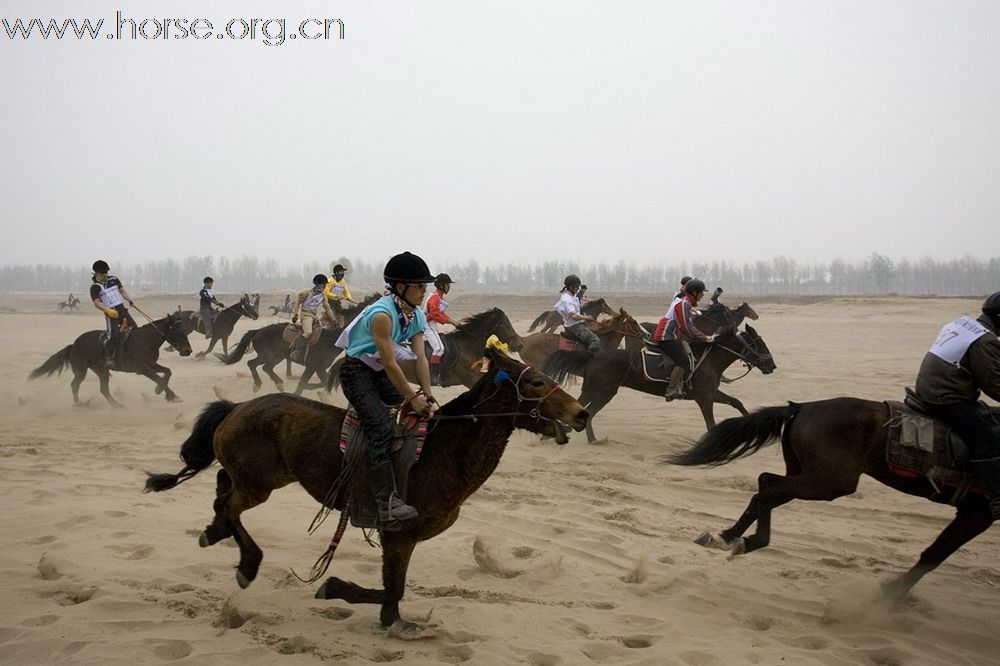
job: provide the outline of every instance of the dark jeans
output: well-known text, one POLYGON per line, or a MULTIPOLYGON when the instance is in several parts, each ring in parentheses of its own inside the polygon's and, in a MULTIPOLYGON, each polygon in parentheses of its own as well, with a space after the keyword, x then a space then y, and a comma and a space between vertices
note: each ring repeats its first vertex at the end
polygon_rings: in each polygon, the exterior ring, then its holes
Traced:
POLYGON ((963 439, 969 448, 970 461, 986 460, 1000 456, 1000 444, 993 430, 994 424, 981 413, 977 403, 964 402, 946 405, 928 405, 933 415, 941 419, 963 439))
POLYGON ((116 308, 119 317, 113 319, 106 316, 106 323, 109 336, 107 344, 108 357, 120 362, 122 358, 122 342, 121 327, 123 322, 127 323, 127 328, 134 328, 138 326, 127 310, 116 308))
POLYGON ((565 328, 565 332, 587 347, 588 351, 595 354, 600 351, 600 338, 581 321, 581 322, 565 328))
POLYGON ((359 360, 348 357, 341 368, 339 378, 344 395, 355 409, 362 423, 362 428, 366 438, 368 469, 373 469, 388 460, 395 433, 386 405, 397 406, 403 402, 403 397, 391 382, 384 371, 376 371, 359 360))
POLYGON ((212 327, 214 322, 215 314, 214 310, 210 307, 205 308, 201 308, 200 313, 206 329, 206 334, 212 327))
POLYGON ((682 343, 673 339, 667 339, 659 342, 658 346, 662 353, 674 361, 676 367, 684 368, 685 376, 690 375, 691 368, 690 359, 682 343))

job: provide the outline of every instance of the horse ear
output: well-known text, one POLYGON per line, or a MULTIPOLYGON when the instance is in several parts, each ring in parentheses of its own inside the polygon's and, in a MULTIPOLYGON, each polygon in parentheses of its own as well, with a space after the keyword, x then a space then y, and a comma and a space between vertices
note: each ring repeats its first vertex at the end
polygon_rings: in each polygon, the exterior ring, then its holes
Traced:
POLYGON ((755 329, 751 326, 749 324, 745 324, 744 327, 746 332, 751 335, 756 337, 757 333, 755 329))

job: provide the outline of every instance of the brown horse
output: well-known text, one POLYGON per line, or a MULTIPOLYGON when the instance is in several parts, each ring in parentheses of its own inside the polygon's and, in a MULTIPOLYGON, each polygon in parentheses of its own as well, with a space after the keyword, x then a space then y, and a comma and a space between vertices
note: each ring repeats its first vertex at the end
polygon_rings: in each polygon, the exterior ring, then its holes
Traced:
MULTIPOLYGON (((696 540, 699 545, 728 549, 735 555, 766 547, 770 541, 771 511, 794 499, 830 501, 855 492, 861 475, 865 474, 888 486, 907 494, 946 504, 952 495, 924 477, 901 476, 892 472, 887 460, 889 410, 883 403, 853 398, 836 398, 827 400, 761 409, 749 415, 725 420, 706 434, 689 450, 667 457, 664 462, 689 466, 717 466, 754 453, 780 437, 786 469, 785 476, 763 472, 758 478, 758 491, 735 524, 718 534, 705 533, 696 540), (756 520, 757 532, 749 537, 742 536, 756 520)), ((955 518, 922 554, 914 566, 885 585, 884 591, 892 599, 899 600, 926 574, 933 570, 960 547, 988 528, 993 523, 986 498, 978 492, 970 492, 958 503, 955 518)), ((994 417, 1000 419, 1000 409, 993 408, 994 417)))
MULTIPOLYGON (((641 341, 645 335, 638 322, 624 309, 620 309, 617 313, 591 327, 601 340, 601 349, 606 352, 618 348, 623 338, 626 339, 626 346, 630 340, 641 341)), ((530 365, 541 368, 548 357, 559 349, 559 334, 539 332, 522 338, 523 347, 520 351, 521 358, 530 365)))
MULTIPOLYGON (((454 331, 441 334, 445 349, 440 378, 442 386, 463 385, 470 388, 478 382, 481 375, 476 362, 480 359, 487 340, 492 335, 496 335, 500 340, 508 345, 511 352, 516 352, 522 349, 522 338, 518 335, 505 312, 498 308, 492 308, 460 321, 454 331)), ((411 360, 403 360, 398 363, 408 380, 416 384, 415 362, 411 360)), ((339 385, 339 372, 343 359, 335 363, 331 369, 328 388, 332 389, 339 385)))
MULTIPOLYGON (((563 322, 561 315, 552 309, 544 312, 533 321, 528 330, 530 332, 534 331, 536 327, 544 323, 540 333, 554 333, 563 322)), ((581 306, 581 313, 595 318, 601 315, 614 315, 615 311, 606 302, 604 298, 592 300, 588 300, 581 306)))
MULTIPOLYGON (((223 347, 223 353, 228 355, 228 341, 238 320, 244 316, 254 320, 259 318, 259 310, 260 294, 244 294, 238 302, 221 310, 215 317, 211 330, 211 340, 208 348, 196 354, 196 358, 202 358, 213 350, 216 344, 221 340, 223 347)), ((206 334, 208 329, 200 314, 192 310, 184 310, 177 314, 184 318, 191 332, 206 334)))
MULTIPOLYGON (((419 516, 406 522, 401 530, 381 532, 383 589, 367 589, 331 576, 318 591, 316 597, 382 605, 380 616, 382 626, 414 630, 417 626, 401 620, 399 612, 409 561, 415 545, 444 531, 457 520, 461 504, 484 483, 496 468, 515 427, 553 436, 565 444, 569 425, 579 431, 587 421, 587 412, 547 377, 493 349, 479 352, 490 360, 491 366, 472 389, 446 404, 430 424, 421 457, 409 474, 407 502, 419 510, 419 516)), ((164 491, 191 477, 217 459, 223 468, 218 472, 215 516, 198 541, 204 547, 233 536, 241 551, 236 580, 244 588, 256 577, 263 554, 240 521, 241 513, 266 501, 273 490, 298 481, 313 498, 322 503, 341 470, 343 459, 339 446, 344 409, 284 394, 272 394, 239 404, 220 401, 207 406, 181 450, 186 466, 177 474, 150 475, 145 490, 164 491)))
MULTIPOLYGON (((614 350, 593 355, 585 351, 559 351, 549 357, 543 366, 542 370, 561 383, 570 374, 582 374, 584 381, 579 400, 591 414, 591 419, 612 400, 622 386, 653 395, 664 396, 666 381, 651 381, 645 374, 640 351, 614 350)), ((764 375, 773 372, 776 366, 766 344, 753 328, 747 325, 744 332, 729 328, 721 332, 713 343, 706 344, 696 340, 692 345, 696 366, 691 376, 690 387, 683 399, 696 401, 708 428, 714 427, 714 402, 728 404, 744 414, 748 413, 741 401, 719 390, 723 372, 736 361, 742 361, 749 366, 759 368, 764 375)), ((587 424, 588 441, 596 441, 592 424, 587 424)))
MULTIPOLYGON (((132 330, 123 343, 121 367, 112 368, 117 371, 140 374, 149 378, 156 384, 155 394, 164 393, 167 401, 180 401, 168 385, 171 374, 170 369, 157 363, 160 347, 166 342, 179 352, 181 356, 188 356, 193 352, 187 338, 187 330, 180 318, 172 314, 132 330)), ((29 374, 29 380, 62 372, 67 365, 72 368, 74 376, 71 382, 74 404, 79 404, 79 388, 89 369, 97 375, 100 382, 100 392, 111 405, 119 405, 110 394, 109 386, 110 370, 105 366, 101 337, 104 331, 94 330, 81 334, 75 341, 58 352, 29 374)))

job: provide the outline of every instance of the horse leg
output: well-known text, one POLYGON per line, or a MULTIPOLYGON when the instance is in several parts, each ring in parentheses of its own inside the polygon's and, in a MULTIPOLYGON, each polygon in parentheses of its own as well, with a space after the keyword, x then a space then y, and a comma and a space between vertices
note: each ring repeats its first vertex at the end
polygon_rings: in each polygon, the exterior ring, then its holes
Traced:
POLYGON ((232 488, 232 481, 228 472, 224 469, 220 469, 217 474, 216 499, 214 504, 215 514, 212 521, 199 537, 199 546, 208 547, 222 540, 233 536, 232 531, 222 518, 220 512, 224 507, 232 488))
POLYGON ((228 339, 228 335, 224 337, 221 340, 223 346, 224 356, 228 356, 228 339))
MULTIPOLYGON (((240 521, 240 515, 245 511, 265 502, 271 494, 271 488, 250 490, 246 488, 241 488, 229 477, 228 491, 216 499, 214 505, 216 516, 213 522, 220 521, 220 532, 227 528, 239 547, 240 555, 236 576, 239 587, 246 588, 256 578, 263 555, 262 551, 254 541, 240 521)), ((207 529, 202 536, 208 541, 216 535, 207 529)))
MULTIPOLYGON (((578 401, 588 411, 589 415, 585 429, 589 443, 594 443, 597 439, 592 424, 596 414, 614 398, 618 391, 618 385, 612 386, 612 391, 603 395, 592 396, 587 385, 585 380, 584 386, 578 401)), ((608 385, 603 388, 607 389, 608 385)))
POLYGON ((262 366, 263 370, 272 380, 275 384, 280 392, 284 392, 285 390, 283 381, 273 370, 273 369, 277 362, 273 363, 264 362, 262 366))
POLYGON ((109 386, 110 372, 107 368, 92 368, 97 375, 100 383, 100 392, 105 398, 107 402, 113 406, 121 406, 111 395, 109 386))
POLYGON ((292 370, 292 362, 289 356, 285 358, 286 362, 285 377, 290 379, 293 375, 292 370))
POLYGON ((213 336, 210 341, 209 347, 205 350, 196 354, 196 358, 201 358, 205 356, 210 353, 213 349, 218 340, 218 337, 213 336))
POLYGON ((74 375, 71 381, 71 390, 73 395, 74 405, 79 404, 79 388, 87 373, 87 369, 85 365, 84 367, 73 367, 73 371, 74 375))
POLYGON ((380 614, 380 620, 383 627, 389 627, 395 625, 401 630, 411 632, 419 629, 418 625, 401 619, 399 611, 399 602, 404 594, 406 576, 409 562, 416 543, 411 537, 404 537, 394 538, 390 535, 383 532, 382 536, 383 558, 383 582, 385 595, 380 614))
POLYGON ((723 392, 717 388, 714 393, 713 400, 715 403, 726 404, 736 409, 742 416, 747 416, 749 413, 740 400, 723 392))
POLYGON ((253 391, 255 393, 259 392, 262 385, 262 380, 256 368, 264 362, 258 357, 257 357, 247 362, 247 365, 251 373, 254 382, 253 391))
POLYGON ((157 371, 162 372, 163 376, 161 382, 162 389, 165 393, 166 401, 173 402, 181 401, 177 395, 169 386, 169 381, 172 376, 172 371, 165 366, 154 363, 152 367, 157 371))
POLYGON ((714 403, 713 396, 698 393, 692 397, 701 411, 707 430, 711 430, 716 424, 714 417, 714 403))
POLYGON ((890 600, 897 601, 902 599, 923 576, 936 568, 959 548, 992 526, 993 520, 985 503, 976 502, 979 498, 975 497, 961 503, 953 520, 921 555, 918 562, 910 569, 883 586, 883 592, 890 600))
POLYGON ((308 380, 314 373, 314 369, 307 365, 306 364, 294 391, 295 395, 301 395, 304 389, 308 387, 308 380))

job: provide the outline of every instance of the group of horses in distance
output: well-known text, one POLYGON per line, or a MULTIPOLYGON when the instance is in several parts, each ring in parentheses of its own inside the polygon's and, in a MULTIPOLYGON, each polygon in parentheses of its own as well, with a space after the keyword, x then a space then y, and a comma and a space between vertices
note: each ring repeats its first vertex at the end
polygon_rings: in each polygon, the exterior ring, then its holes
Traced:
MULTIPOLYGON (((586 303, 600 320, 590 325, 602 342, 599 353, 562 349, 559 335, 546 328, 531 334, 553 314, 542 313, 523 337, 500 308, 490 308, 459 321, 454 330, 442 335, 446 350, 441 375, 441 385, 467 388, 432 417, 422 458, 411 473, 407 499, 420 513, 400 531, 382 531, 382 589, 368 589, 332 576, 317 590, 316 597, 380 605, 381 625, 412 633, 420 628, 402 619, 398 610, 415 544, 441 533, 455 522, 461 505, 494 471, 514 429, 519 428, 566 443, 568 430, 586 431, 588 441, 596 441, 592 420, 623 387, 662 398, 665 384, 647 377, 640 358, 653 326, 599 299, 586 303), (583 380, 578 398, 560 386, 572 375, 583 380), (507 352, 485 346, 493 334, 507 344, 507 352)), ((769 375, 777 365, 761 335, 745 321, 759 318, 746 302, 733 309, 716 301, 697 315, 696 325, 715 340, 691 344, 696 363, 684 399, 698 404, 708 432, 690 447, 662 456, 663 463, 686 466, 717 466, 751 454, 771 442, 781 441, 785 474, 763 473, 744 512, 735 523, 719 532, 705 531, 696 543, 742 555, 769 545, 772 510, 795 499, 828 501, 854 492, 862 473, 907 494, 944 501, 927 478, 895 475, 886 461, 888 411, 882 402, 843 398, 748 411, 740 400, 720 390, 726 372, 735 362, 769 375), (714 403, 728 404, 741 414, 715 424, 714 403)), ((327 510, 335 510, 327 493, 345 463, 338 444, 345 410, 325 403, 283 393, 285 383, 274 370, 283 360, 289 377, 291 345, 282 337, 286 322, 248 330, 230 352, 227 342, 239 317, 258 318, 259 295, 248 295, 216 316, 210 347, 198 355, 204 357, 221 340, 224 352, 215 356, 229 366, 256 352, 248 362, 256 393, 261 387, 260 367, 280 391, 237 404, 221 400, 207 405, 181 448, 184 467, 179 473, 149 475, 146 491, 167 491, 218 461, 213 519, 198 539, 203 547, 233 537, 239 549, 237 583, 244 588, 257 576, 263 553, 241 522, 240 514, 266 501, 273 490, 297 481, 327 510)), ((160 347, 165 343, 185 357, 193 352, 187 335, 199 324, 192 312, 179 312, 138 327, 126 338, 120 371, 143 374, 170 400, 179 399, 169 387, 170 370, 157 363, 160 347)), ((993 523, 985 498, 976 487, 959 501, 954 519, 911 568, 882 586, 888 599, 901 600, 924 575, 993 523)), ((97 374, 105 400, 116 405, 108 389, 109 373, 101 354, 101 331, 87 331, 35 369, 29 378, 48 376, 71 366, 73 403, 79 403, 79 385, 89 370, 97 374)), ((329 328, 308 348, 295 394, 310 388, 336 388, 340 350, 334 343, 343 329, 329 328)), ((375 294, 342 311, 345 326, 381 294, 375 294)), ((409 381, 415 381, 411 361, 402 365, 409 381)))

